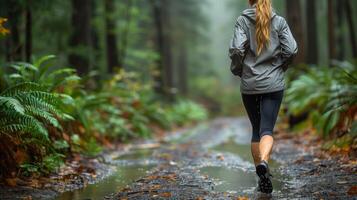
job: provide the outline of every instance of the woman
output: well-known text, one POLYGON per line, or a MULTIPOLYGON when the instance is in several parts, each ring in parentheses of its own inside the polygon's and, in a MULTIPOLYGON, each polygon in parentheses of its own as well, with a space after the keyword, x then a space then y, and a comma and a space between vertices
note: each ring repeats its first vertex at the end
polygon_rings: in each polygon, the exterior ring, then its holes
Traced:
POLYGON ((241 90, 243 102, 251 123, 253 131, 251 142, 251 148, 252 154, 256 168, 256 172, 259 178, 258 187, 258 191, 265 193, 272 193, 273 188, 270 178, 271 176, 268 165, 270 155, 273 145, 273 131, 282 100, 285 86, 284 83, 284 74, 298 50, 296 42, 285 19, 274 12, 271 5, 271 0, 249 0, 250 8, 245 10, 238 18, 235 26, 234 35, 229 48, 229 55, 232 60, 231 69, 232 73, 241 78, 241 90))

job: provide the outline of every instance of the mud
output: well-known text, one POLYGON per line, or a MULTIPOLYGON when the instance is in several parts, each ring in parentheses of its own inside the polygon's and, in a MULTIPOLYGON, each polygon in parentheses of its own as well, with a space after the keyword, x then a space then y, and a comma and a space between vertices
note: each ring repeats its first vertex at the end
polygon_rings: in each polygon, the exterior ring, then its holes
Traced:
MULTIPOLYGON (((250 153, 250 128, 248 120, 244 118, 221 118, 209 122, 200 124, 196 127, 168 134, 163 138, 137 142, 114 151, 103 153, 100 158, 92 160, 90 166, 96 170, 95 174, 85 171, 76 177, 69 178, 67 182, 50 183, 42 189, 25 188, 21 187, 13 188, 0 187, 0 199, 22 199, 30 196, 34 199, 56 199, 60 200, 69 199, 190 199, 313 199, 357 199, 351 187, 357 186, 357 166, 349 159, 337 156, 331 157, 320 152, 319 147, 305 142, 303 138, 277 135, 270 165, 273 176, 274 191, 272 195, 263 194, 256 192, 257 177, 250 153)), ((55 180, 56 174, 51 178, 55 180)), ((82 164, 88 164, 83 161, 82 164)))

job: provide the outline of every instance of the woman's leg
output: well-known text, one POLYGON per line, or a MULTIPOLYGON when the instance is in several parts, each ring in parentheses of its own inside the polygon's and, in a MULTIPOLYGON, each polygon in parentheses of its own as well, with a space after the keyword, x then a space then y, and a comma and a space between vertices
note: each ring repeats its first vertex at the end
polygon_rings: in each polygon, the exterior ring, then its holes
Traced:
POLYGON ((258 165, 260 162, 260 155, 259 148, 260 134, 259 136, 260 130, 260 95, 250 95, 242 94, 242 99, 246 110, 253 129, 252 133, 251 144, 251 150, 255 165, 258 165))
POLYGON ((274 141, 273 136, 273 130, 276 122, 280 107, 283 97, 284 91, 279 91, 277 92, 269 93, 262 95, 261 104, 261 109, 260 132, 260 140, 259 149, 261 158, 261 161, 265 161, 268 162, 270 158, 270 156, 273 146, 274 141))

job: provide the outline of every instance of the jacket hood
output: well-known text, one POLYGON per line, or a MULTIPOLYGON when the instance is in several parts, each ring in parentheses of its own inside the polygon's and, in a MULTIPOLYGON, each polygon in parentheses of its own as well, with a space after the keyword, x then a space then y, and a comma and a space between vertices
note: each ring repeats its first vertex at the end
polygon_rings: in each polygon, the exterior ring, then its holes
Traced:
MULTIPOLYGON (((253 7, 249 8, 245 10, 244 10, 242 14, 247 17, 250 18, 248 19, 254 22, 256 21, 256 9, 254 5, 253 7)), ((272 12, 271 18, 275 17, 276 15, 275 11, 273 9, 272 12)))

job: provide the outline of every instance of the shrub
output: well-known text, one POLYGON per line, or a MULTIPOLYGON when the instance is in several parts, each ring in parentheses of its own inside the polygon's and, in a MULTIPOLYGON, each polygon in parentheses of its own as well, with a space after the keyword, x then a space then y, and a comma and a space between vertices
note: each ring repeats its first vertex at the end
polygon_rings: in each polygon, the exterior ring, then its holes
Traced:
POLYGON ((340 67, 330 68, 311 68, 290 83, 290 86, 287 90, 286 101, 289 111, 293 114, 300 114, 305 112, 309 112, 309 120, 313 121, 313 125, 324 137, 335 134, 340 135, 347 133, 356 134, 351 132, 351 128, 354 122, 357 112, 357 70, 355 66, 346 62, 344 63, 338 63, 340 67))

